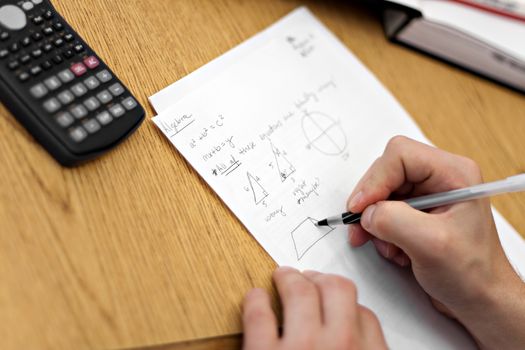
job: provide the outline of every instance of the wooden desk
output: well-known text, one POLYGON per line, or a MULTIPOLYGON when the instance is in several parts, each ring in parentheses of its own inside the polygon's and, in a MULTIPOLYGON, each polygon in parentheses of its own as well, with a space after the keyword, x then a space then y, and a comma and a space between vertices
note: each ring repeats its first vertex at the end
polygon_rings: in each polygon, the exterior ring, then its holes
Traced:
MULTIPOLYGON (((212 191, 148 121, 126 142, 108 156, 75 169, 62 169, 40 148, 2 106, 0 113, 0 323, 0 348, 5 349, 66 349, 119 348, 185 341, 240 332, 240 302, 245 291, 254 286, 270 287, 270 274, 275 265, 212 191)), ((487 181, 525 170, 525 100, 524 96, 387 42, 375 14, 363 5, 345 1, 333 2, 318 0, 305 3, 380 79, 409 111, 430 138, 439 146, 474 158, 482 165, 487 181)), ((133 91, 152 116, 147 97, 255 34, 299 5, 300 1, 157 0, 153 1, 55 0, 55 5, 133 91)), ((525 195, 511 195, 495 199, 494 203, 518 230, 525 233, 525 195)), ((239 344, 233 337, 229 344, 239 344)))

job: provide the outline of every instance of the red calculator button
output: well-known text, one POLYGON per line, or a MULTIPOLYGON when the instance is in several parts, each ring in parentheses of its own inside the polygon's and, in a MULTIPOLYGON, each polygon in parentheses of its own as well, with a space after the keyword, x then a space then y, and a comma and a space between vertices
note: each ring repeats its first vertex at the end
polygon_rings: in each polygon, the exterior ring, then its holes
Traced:
POLYGON ((77 63, 73 65, 72 65, 70 69, 77 77, 81 76, 87 72, 87 69, 85 65, 81 63, 77 63))
POLYGON ((90 57, 85 58, 83 62, 89 69, 93 69, 99 66, 100 63, 98 59, 94 56, 90 56, 90 57))

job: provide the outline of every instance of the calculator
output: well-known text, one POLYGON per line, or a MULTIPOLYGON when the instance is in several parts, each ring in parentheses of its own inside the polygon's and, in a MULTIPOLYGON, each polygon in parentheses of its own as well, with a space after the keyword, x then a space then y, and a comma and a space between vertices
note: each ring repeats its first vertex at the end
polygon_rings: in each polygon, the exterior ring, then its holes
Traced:
POLYGON ((63 166, 73 166, 101 155, 114 147, 125 139, 140 125, 144 118, 145 112, 136 99, 109 68, 59 14, 48 0, 33 0, 19 1, 1 0, 0 5, 0 99, 16 118, 51 155, 63 166))

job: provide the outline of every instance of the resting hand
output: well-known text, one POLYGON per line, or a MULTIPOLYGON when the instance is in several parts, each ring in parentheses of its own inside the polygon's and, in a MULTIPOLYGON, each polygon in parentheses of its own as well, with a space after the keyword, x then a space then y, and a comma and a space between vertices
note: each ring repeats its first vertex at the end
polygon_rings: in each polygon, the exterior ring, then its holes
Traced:
POLYGON ((274 272, 274 280, 282 302, 284 314, 283 334, 279 337, 277 319, 271 307, 269 295, 264 290, 256 289, 249 292, 245 298, 243 315, 244 333, 244 350, 290 349, 312 350, 361 349, 386 349, 384 338, 377 318, 370 310, 358 304, 357 299, 356 289, 352 282, 339 276, 322 274, 317 272, 301 272, 290 268, 280 268, 274 272))

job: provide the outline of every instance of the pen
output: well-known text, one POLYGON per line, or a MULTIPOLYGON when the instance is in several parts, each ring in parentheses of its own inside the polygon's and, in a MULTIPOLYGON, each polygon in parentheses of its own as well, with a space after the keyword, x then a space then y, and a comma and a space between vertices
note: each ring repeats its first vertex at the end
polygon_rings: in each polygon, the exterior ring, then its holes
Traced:
MULTIPOLYGON (((505 193, 525 191, 525 173, 509 177, 503 180, 482 184, 460 189, 439 193, 432 194, 405 200, 403 201, 415 209, 422 210, 470 200, 478 199, 505 193)), ((317 222, 317 226, 328 226, 346 224, 344 225, 359 223, 361 218, 361 213, 346 212, 340 215, 327 218, 317 222)))

